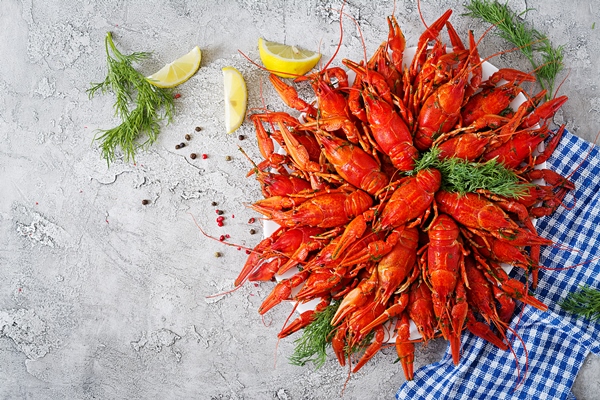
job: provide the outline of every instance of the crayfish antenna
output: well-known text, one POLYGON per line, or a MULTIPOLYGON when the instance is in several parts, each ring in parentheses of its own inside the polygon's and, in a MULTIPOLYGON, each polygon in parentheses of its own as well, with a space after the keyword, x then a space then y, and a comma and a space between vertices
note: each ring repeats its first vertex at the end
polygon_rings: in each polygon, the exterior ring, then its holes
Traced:
POLYGON ((225 242, 216 237, 212 236, 205 232, 197 222, 194 216, 190 213, 188 213, 192 218, 196 226, 204 236, 208 238, 219 242, 225 245, 238 248, 252 251, 253 249, 249 247, 242 245, 231 243, 225 242))
MULTIPOLYGON (((545 270, 557 271, 560 271, 572 269, 580 266, 585 265, 598 260, 600 259, 600 255, 591 259, 582 262, 577 264, 569 265, 571 266, 553 268, 542 266, 538 267, 545 270)), ((581 252, 578 249, 577 252, 581 252)))
POLYGON ((426 23, 423 16, 421 8, 420 0, 417 1, 418 13, 423 25, 427 31, 429 28, 429 27, 426 23))
POLYGON ((267 68, 253 60, 247 55, 245 53, 238 49, 238 51, 245 59, 258 68, 271 73, 280 73, 289 75, 293 75, 297 77, 301 77, 302 75, 297 74, 293 74, 289 72, 283 71, 271 70, 267 68))
POLYGON ((344 382, 340 395, 340 397, 343 397, 343 395, 346 389, 347 385, 350 380, 352 371, 352 363, 349 355, 348 370, 347 377, 345 381, 344 382))
POLYGON ((515 335, 515 336, 522 344, 525 357, 525 367, 522 378, 521 380, 521 372, 519 364, 517 355, 513 347, 508 340, 504 334, 504 337, 508 344, 510 350, 515 360, 515 364, 517 372, 517 381, 515 386, 513 389, 513 393, 523 384, 526 378, 527 373, 528 369, 528 351, 525 343, 521 336, 514 329, 507 325, 506 327, 509 331, 515 335))
MULTIPOLYGON (((208 238, 219 242, 225 245, 247 250, 247 251, 253 252, 255 250, 246 246, 225 242, 218 238, 212 236, 205 232, 198 223, 194 216, 190 213, 189 213, 196 226, 204 236, 208 238)), ((205 298, 213 298, 223 296, 234 292, 241 288, 253 271, 250 271, 234 288, 226 291, 207 296, 205 298)))
MULTIPOLYGON (((296 311, 298 305, 297 301, 294 305, 294 306, 288 316, 284 322, 282 330, 283 330, 295 311, 296 311)), ((277 352, 279 344, 282 338, 278 335, 278 337, 275 348, 274 357, 274 368, 276 368, 277 362, 277 352)))
MULTIPOLYGON (((364 62, 366 66, 367 60, 367 55, 366 46, 363 34, 359 24, 357 20, 352 16, 344 12, 343 15, 344 15, 353 21, 356 26, 357 30, 359 34, 363 49, 364 62)), ((340 41, 340 45, 341 47, 341 43, 340 41)), ((337 55, 337 51, 336 49, 336 53, 337 55)))
POLYGON ((239 284, 241 285, 236 286, 232 289, 222 292, 217 293, 212 295, 205 296, 205 298, 211 298, 220 297, 234 292, 241 288, 243 285, 244 284, 239 284))
POLYGON ((323 70, 327 69, 328 67, 335 58, 341 48, 343 39, 343 30, 342 15, 344 15, 343 10, 346 3, 344 0, 340 9, 340 16, 339 20, 340 30, 340 36, 336 50, 330 59, 325 65, 323 68, 323 70))

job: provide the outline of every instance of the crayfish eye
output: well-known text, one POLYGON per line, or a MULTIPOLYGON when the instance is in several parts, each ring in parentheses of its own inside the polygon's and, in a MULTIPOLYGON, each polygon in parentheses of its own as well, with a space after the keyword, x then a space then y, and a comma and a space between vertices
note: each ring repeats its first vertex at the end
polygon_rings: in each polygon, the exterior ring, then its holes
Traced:
POLYGON ((338 88, 339 86, 339 81, 336 77, 332 77, 330 80, 330 84, 331 84, 333 88, 338 88))

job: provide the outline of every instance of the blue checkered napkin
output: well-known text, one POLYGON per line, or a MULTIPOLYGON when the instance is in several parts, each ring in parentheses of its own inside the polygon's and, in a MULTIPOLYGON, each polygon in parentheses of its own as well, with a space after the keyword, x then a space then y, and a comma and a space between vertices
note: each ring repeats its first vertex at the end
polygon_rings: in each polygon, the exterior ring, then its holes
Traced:
MULTIPOLYGON (((509 335, 523 378, 526 361, 527 371, 524 382, 517 387, 518 379, 515 358, 511 352, 503 351, 467 332, 463 335, 462 356, 459 366, 454 366, 448 348, 441 361, 416 370, 413 381, 404 383, 396 394, 398 399, 575 399, 570 390, 583 361, 590 351, 600 355, 600 324, 564 312, 558 304, 571 292, 579 290, 581 284, 600 289, 600 261, 594 261, 571 269, 561 270, 556 269, 579 264, 600 255, 600 153, 590 143, 565 131, 560 144, 548 162, 548 167, 566 177, 575 170, 571 178, 577 189, 565 199, 568 206, 574 206, 569 210, 561 206, 551 217, 543 218, 537 221, 538 233, 543 237, 551 239, 560 246, 543 248, 540 263, 548 269, 540 270, 539 285, 534 295, 549 306, 548 312, 542 312, 530 306, 521 307, 522 315, 513 319, 511 326, 523 340, 528 354, 527 359, 522 343, 513 335, 509 335), (593 149, 585 162, 577 169, 590 149, 593 149)), ((513 269, 511 276, 524 281, 522 270, 513 269)))

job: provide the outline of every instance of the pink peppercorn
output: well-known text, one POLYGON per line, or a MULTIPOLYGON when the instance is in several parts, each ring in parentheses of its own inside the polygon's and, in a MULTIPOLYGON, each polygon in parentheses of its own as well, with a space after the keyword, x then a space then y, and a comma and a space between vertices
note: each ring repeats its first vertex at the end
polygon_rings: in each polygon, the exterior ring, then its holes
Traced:
POLYGON ((202 158, 205 159, 209 158, 208 157, 208 155, 204 153, 203 155, 202 153, 202 158))

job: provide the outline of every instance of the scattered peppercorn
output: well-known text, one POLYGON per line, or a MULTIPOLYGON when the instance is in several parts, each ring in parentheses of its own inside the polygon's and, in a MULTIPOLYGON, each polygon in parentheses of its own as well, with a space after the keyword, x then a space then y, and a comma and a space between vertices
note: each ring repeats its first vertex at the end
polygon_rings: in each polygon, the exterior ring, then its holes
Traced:
POLYGON ((230 235, 228 234, 225 235, 226 238, 230 238, 230 235))
POLYGON ((211 206, 216 206, 218 203, 214 201, 212 203, 211 201, 211 206))
POLYGON ((150 203, 150 201, 146 199, 145 199, 143 200, 142 201, 142 205, 146 205, 150 203))
POLYGON ((246 254, 251 254, 251 252, 248 248, 246 251, 246 254))
POLYGON ((255 218, 253 217, 251 217, 248 221, 249 224, 251 224, 255 222, 255 218))
POLYGON ((202 130, 202 128, 198 126, 196 128, 195 126, 195 131, 198 132, 202 130))
POLYGON ((224 217, 222 216, 218 216, 220 217, 217 217, 216 221, 218 222, 222 222, 224 219, 224 217))
POLYGON ((206 154, 202 154, 202 158, 205 159, 209 158, 208 157, 208 155, 206 154))
POLYGON ((188 133, 187 135, 186 133, 185 138, 187 141, 191 140, 191 137, 188 133))
POLYGON ((238 138, 240 140, 244 140, 245 138, 245 136, 243 135, 239 135, 238 138))
POLYGON ((176 146, 175 144, 175 149, 180 149, 181 146, 178 144, 176 146))
POLYGON ((218 258, 219 257, 221 257, 221 253, 220 252, 216 252, 215 251, 214 256, 218 258))
POLYGON ((191 153, 190 156, 191 159, 195 159, 197 157, 195 153, 191 153))
POLYGON ((183 142, 179 144, 180 148, 182 148, 186 146, 187 145, 183 142))
POLYGON ((253 235, 257 232, 253 229, 250 229, 249 233, 252 235, 253 235))
POLYGON ((225 236, 223 235, 222 234, 219 238, 220 241, 224 241, 225 240, 225 236))
POLYGON ((176 93, 173 97, 176 99, 180 98, 181 96, 181 94, 180 93, 176 93))
POLYGON ((231 156, 227 155, 226 157, 225 155, 225 160, 228 161, 232 160, 231 159, 231 156))
POLYGON ((217 225, 220 227, 221 227, 225 224, 221 221, 217 221, 217 225))
POLYGON ((223 213, 223 211, 218 209, 214 211, 217 213, 215 214, 222 215, 223 213))

